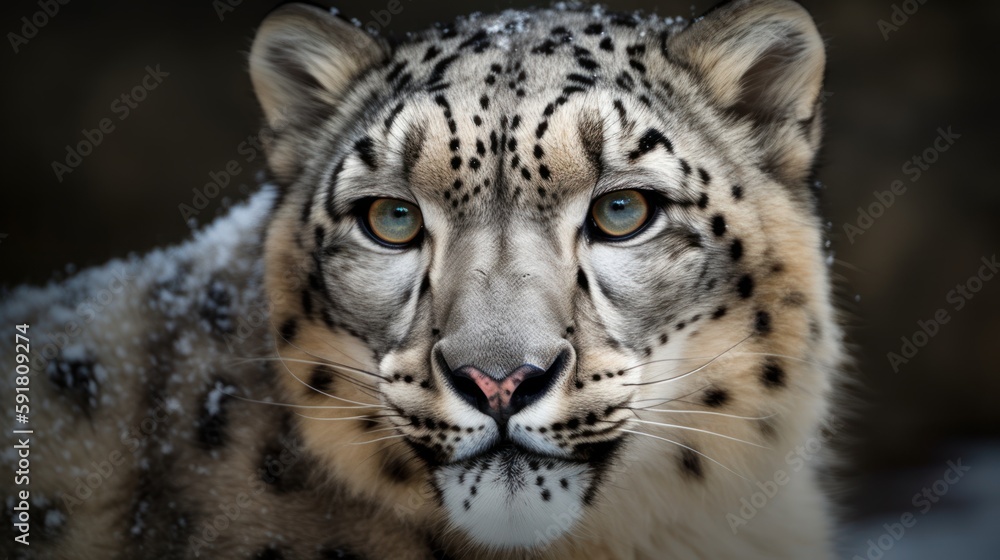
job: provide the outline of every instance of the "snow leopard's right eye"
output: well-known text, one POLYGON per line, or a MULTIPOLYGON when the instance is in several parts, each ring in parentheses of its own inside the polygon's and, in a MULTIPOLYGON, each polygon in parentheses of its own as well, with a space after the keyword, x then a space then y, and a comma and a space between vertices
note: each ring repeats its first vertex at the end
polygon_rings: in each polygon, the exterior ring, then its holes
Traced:
POLYGON ((648 224, 653 214, 653 208, 644 192, 636 190, 620 190, 605 194, 592 203, 590 215, 592 230, 601 237, 610 240, 625 239, 636 233, 648 224))
POLYGON ((394 247, 402 247, 410 245, 418 240, 423 228, 422 214, 416 205, 400 199, 384 198, 372 199, 363 221, 369 234, 376 240, 384 244, 394 247))

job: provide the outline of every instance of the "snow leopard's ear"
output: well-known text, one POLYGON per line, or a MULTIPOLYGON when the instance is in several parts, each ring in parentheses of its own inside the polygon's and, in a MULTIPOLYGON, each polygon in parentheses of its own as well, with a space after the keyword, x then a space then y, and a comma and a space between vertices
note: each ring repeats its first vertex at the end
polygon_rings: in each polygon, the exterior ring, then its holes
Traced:
MULTIPOLYGON (((340 102, 356 77, 368 68, 385 60, 390 52, 385 43, 327 10, 304 4, 288 4, 280 7, 267 16, 258 30, 252 46, 249 62, 251 79, 269 127, 280 136, 282 130, 289 128, 301 130, 320 123, 341 109, 340 102)), ((273 171, 279 175, 295 164, 292 143, 269 146, 269 160, 273 171)))
POLYGON ((670 38, 665 46, 667 55, 691 70, 702 80, 708 94, 716 105, 735 115, 752 119, 762 152, 761 166, 785 180, 797 183, 807 178, 820 142, 821 126, 818 114, 825 66, 824 43, 808 12, 792 0, 737 0, 716 7, 682 31, 670 38))

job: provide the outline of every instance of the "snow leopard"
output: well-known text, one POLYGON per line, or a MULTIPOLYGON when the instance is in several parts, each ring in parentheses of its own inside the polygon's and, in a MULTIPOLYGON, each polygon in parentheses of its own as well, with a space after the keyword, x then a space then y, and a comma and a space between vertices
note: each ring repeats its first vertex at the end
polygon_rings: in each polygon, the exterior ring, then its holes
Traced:
POLYGON ((474 14, 401 37, 385 39, 335 11, 302 4, 284 4, 262 20, 249 53, 249 73, 265 122, 266 167, 259 191, 182 244, 107 263, 44 286, 14 288, 3 297, 1 363, 18 374, 3 376, 5 426, 25 430, 0 456, 5 471, 25 471, 15 484, 4 482, 4 548, 12 558, 425 559, 429 558, 792 559, 830 557, 833 520, 820 451, 846 356, 832 284, 817 188, 825 46, 809 13, 791 0, 734 0, 691 20, 578 4, 474 14))

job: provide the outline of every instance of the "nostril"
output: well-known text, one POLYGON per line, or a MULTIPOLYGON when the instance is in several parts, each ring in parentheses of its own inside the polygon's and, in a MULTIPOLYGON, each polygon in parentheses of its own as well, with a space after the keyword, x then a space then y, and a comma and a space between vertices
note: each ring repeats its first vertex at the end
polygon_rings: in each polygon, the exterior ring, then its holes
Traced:
POLYGON ((550 389, 565 367, 569 356, 568 351, 562 351, 546 371, 529 366, 531 370, 524 378, 516 388, 510 398, 510 407, 513 414, 538 400, 550 389))
POLYGON ((489 400, 486 394, 482 391, 477 383, 469 377, 465 367, 462 369, 448 373, 447 376, 451 385, 462 399, 478 409, 482 410, 489 407, 489 400))
POLYGON ((443 355, 440 351, 436 351, 434 357, 440 370, 451 387, 457 394, 461 398, 473 406, 480 409, 484 406, 488 406, 488 401, 485 394, 481 391, 479 385, 473 380, 465 367, 454 370, 450 367, 443 355))

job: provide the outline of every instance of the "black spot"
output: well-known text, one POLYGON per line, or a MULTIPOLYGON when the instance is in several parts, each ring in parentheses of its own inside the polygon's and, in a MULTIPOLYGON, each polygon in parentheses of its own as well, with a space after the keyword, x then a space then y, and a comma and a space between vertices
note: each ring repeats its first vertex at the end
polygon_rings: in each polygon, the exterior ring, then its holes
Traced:
POLYGON ((600 35, 603 31, 603 25, 599 23, 591 23, 584 30, 585 35, 600 35))
POLYGON ((410 480, 413 474, 406 462, 406 461, 399 457, 391 457, 383 467, 384 474, 391 480, 398 483, 404 483, 410 480))
POLYGON ((629 59, 629 63, 632 68, 643 74, 646 72, 646 68, 644 64, 640 61, 633 59, 629 59))
POLYGON ((524 179, 529 180, 531 179, 531 175, 528 169, 523 167, 521 169, 521 173, 524 178, 524 179))
POLYGON ((709 197, 707 193, 702 193, 697 203, 698 208, 704 209, 708 206, 709 202, 709 197))
POLYGON ((681 451, 681 465, 684 472, 696 478, 700 479, 704 477, 703 467, 700 456, 692 450, 684 447, 681 451))
POLYGON ((231 296, 226 284, 218 280, 213 280, 210 284, 200 307, 199 314, 209 325, 214 332, 221 334, 232 334, 236 328, 231 317, 231 296))
POLYGON ((536 137, 540 139, 545 133, 548 127, 548 121, 543 121, 539 123, 536 129, 536 137))
POLYGON ((307 471, 302 468, 303 462, 299 456, 302 452, 295 440, 290 438, 280 438, 268 445, 264 450, 258 471, 261 480, 270 486, 272 490, 278 493, 286 493, 302 491, 307 488, 307 471))
POLYGON ((336 375, 335 371, 330 366, 324 365, 318 365, 311 372, 309 384, 311 388, 306 388, 311 395, 315 390, 327 393, 331 392, 336 375))
POLYGON ((572 41, 572 35, 565 27, 559 26, 552 29, 550 33, 556 36, 559 41, 563 43, 567 43, 572 41))
POLYGON ((480 160, 477 158, 473 157, 469 159, 469 167, 473 170, 478 170, 480 166, 480 160))
POLYGON ((429 47, 425 53, 424 58, 423 56, 422 62, 428 62, 436 57, 441 51, 437 46, 432 44, 429 47))
POLYGON ((217 379, 203 397, 200 413, 195 423, 195 429, 197 436, 197 440, 204 449, 216 449, 224 445, 227 440, 226 428, 228 423, 227 410, 231 397, 225 390, 227 385, 217 379))
POLYGON ((83 357, 71 359, 66 359, 61 355, 47 364, 46 373, 50 381, 57 387, 65 392, 78 403, 82 410, 87 414, 98 405, 98 391, 99 387, 96 372, 99 366, 88 351, 83 357))
POLYGON ((361 159, 369 169, 373 170, 377 168, 373 148, 373 143, 370 137, 365 137, 360 139, 355 143, 354 147, 361 159))
POLYGON ((545 164, 540 164, 538 169, 539 175, 545 180, 549 180, 551 175, 549 168, 545 164))
POLYGON ((582 57, 577 57, 577 62, 581 67, 587 70, 594 70, 598 68, 597 62, 590 58, 582 57))
POLYGON ((745 299, 752 296, 754 288, 754 283, 753 278, 747 274, 740 278, 737 284, 737 289, 740 297, 745 299))
POLYGON ((783 369, 776 362, 767 362, 764 367, 761 378, 765 386, 769 388, 776 388, 785 385, 786 375, 783 369))
POLYGON ((715 236, 722 236, 726 231, 727 227, 726 222, 723 216, 718 214, 712 217, 712 230, 715 236))
POLYGON ((638 24, 636 17, 632 14, 622 13, 620 12, 610 13, 610 22, 615 25, 618 25, 630 28, 635 28, 638 24))
POLYGON ((686 160, 682 159, 680 161, 682 173, 686 176, 690 174, 692 170, 690 165, 686 160))
POLYGON ((707 406, 714 408, 717 408, 725 405, 730 399, 730 395, 726 390, 714 387, 712 387, 705 391, 702 399, 702 403, 707 406))
POLYGON ((285 556, 281 551, 275 548, 269 546, 257 552, 254 557, 254 560, 284 560, 285 556))
POLYGON ((636 149, 629 154, 630 159, 634 160, 654 149, 658 145, 662 145, 671 154, 673 150, 671 142, 658 130, 650 128, 644 134, 639 141, 636 149))
POLYGON ((281 338, 284 343, 292 343, 296 336, 298 331, 298 326, 296 318, 289 318, 282 323, 279 332, 281 338))
POLYGON ((599 44, 599 48, 605 51, 612 52, 614 49, 613 40, 609 37, 604 37, 599 44))
POLYGON ((480 104, 481 108, 485 110, 488 109, 489 105, 489 100, 488 96, 484 95, 480 97, 480 104))
POLYGON ((457 49, 461 50, 472 46, 474 52, 481 52, 487 48, 490 44, 486 30, 481 29, 459 45, 457 49))
POLYGON ((458 59, 459 55, 453 54, 438 61, 438 62, 434 67, 428 81, 428 85, 432 85, 443 79, 445 73, 450 66, 452 64, 458 59))
POLYGON ((337 547, 327 546, 320 550, 319 555, 319 560, 364 560, 364 557, 345 548, 341 547, 337 547))
POLYGON ((758 427, 763 437, 773 440, 777 435, 777 429, 773 418, 764 418, 758 421, 758 427))
POLYGON ((304 289, 301 293, 301 304, 303 311, 304 315, 308 317, 312 315, 313 307, 312 296, 310 291, 304 289))
POLYGON ((458 150, 460 146, 460 142, 458 138, 452 138, 449 144, 449 147, 451 151, 458 151, 458 150))
POLYGON ((771 315, 765 311, 757 311, 755 319, 755 328, 758 333, 762 335, 765 335, 770 333, 772 329, 772 322, 771 315))
POLYGON ((545 40, 545 41, 531 50, 531 53, 535 54, 539 54, 550 55, 554 52, 555 47, 557 46, 555 42, 551 40, 545 40))
POLYGON ((743 246, 741 240, 735 238, 730 245, 730 255, 733 261, 739 261, 743 254, 743 246))
POLYGON ((738 185, 734 185, 731 190, 733 198, 740 201, 743 197, 743 188, 738 185))
POLYGON ((401 71, 405 68, 408 63, 405 61, 400 61, 402 62, 397 62, 386 76, 386 81, 391 83, 393 81, 400 75, 401 71))
POLYGON ((585 274, 582 269, 578 269, 577 279, 577 283, 581 290, 585 292, 589 292, 589 282, 585 274))
POLYGON ((710 176, 708 172, 703 168, 699 167, 697 171, 701 180, 703 184, 708 185, 710 182, 710 176))
POLYGON ((462 158, 459 156, 454 156, 451 160, 451 167, 456 170, 460 167, 462 162, 462 158))
POLYGON ((714 319, 718 319, 726 315, 727 311, 727 307, 719 307, 713 312, 712 317, 714 319))
POLYGON ((473 121, 476 126, 481 126, 483 121, 479 115, 476 115, 473 117, 473 121))
POLYGON ((620 99, 615 99, 613 102, 613 106, 618 114, 620 120, 625 124, 627 120, 627 112, 623 104, 620 99))
POLYGON ((551 492, 547 489, 543 489, 541 493, 541 498, 542 496, 543 501, 549 501, 551 498, 551 492))

